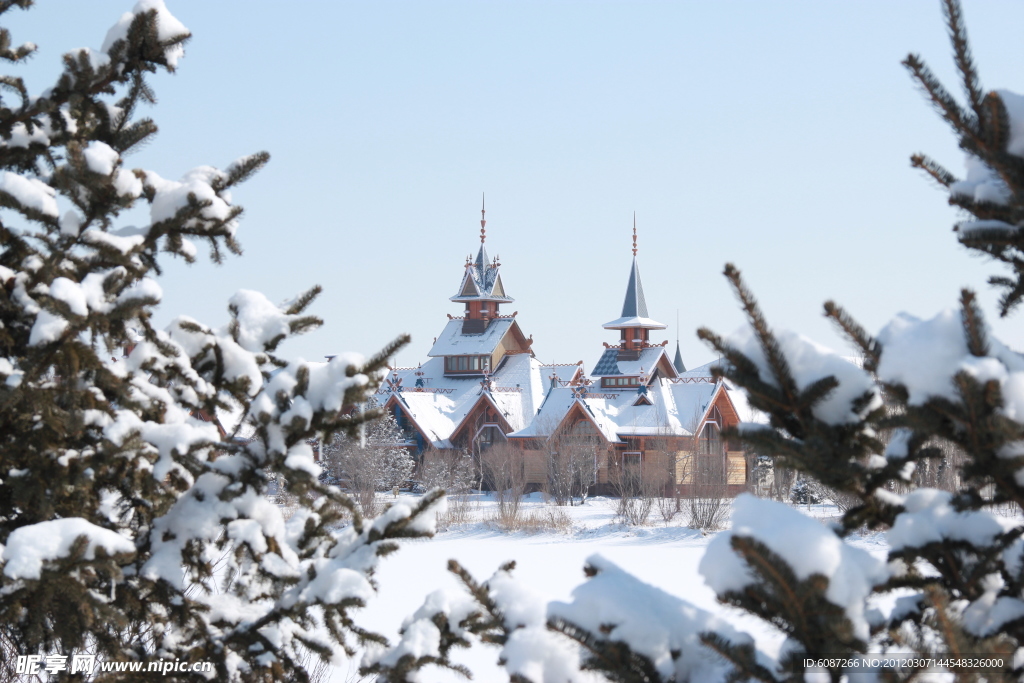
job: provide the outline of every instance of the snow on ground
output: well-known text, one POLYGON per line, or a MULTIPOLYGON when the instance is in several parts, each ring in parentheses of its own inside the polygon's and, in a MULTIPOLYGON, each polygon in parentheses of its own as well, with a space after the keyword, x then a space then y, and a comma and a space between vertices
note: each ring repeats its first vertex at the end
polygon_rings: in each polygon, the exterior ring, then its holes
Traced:
MULTIPOLYGON (((518 563, 513 575, 550 600, 568 600, 573 589, 585 580, 583 569, 587 557, 597 552, 638 578, 724 618, 739 629, 755 636, 759 646, 774 656, 783 640, 782 634, 746 613, 721 605, 696 569, 709 541, 716 535, 686 528, 685 512, 666 524, 654 508, 648 526, 631 528, 615 523, 615 499, 590 498, 584 506, 558 508, 572 517, 571 529, 564 532, 555 531, 507 533, 485 520, 495 515, 496 505, 492 497, 477 495, 472 502, 475 521, 450 528, 431 539, 403 542, 400 550, 383 562, 376 576, 380 589, 378 597, 355 617, 358 624, 386 635, 392 643, 397 641, 398 630, 404 618, 415 611, 428 593, 441 587, 460 588, 458 581, 446 569, 448 559, 456 559, 480 581, 487 580, 501 564, 512 559, 518 563)), ((454 658, 474 671, 474 681, 507 682, 507 675, 496 664, 499 649, 478 645, 469 651, 462 651, 454 658)), ((851 543, 884 560, 888 549, 881 533, 852 538, 851 543)), ((825 520, 839 516, 834 506, 815 505, 796 508, 805 514, 825 520)), ((526 515, 553 509, 540 494, 533 494, 524 503, 526 515)), ((330 681, 355 681, 354 666, 334 669, 330 681)), ((450 672, 432 670, 425 680, 438 681, 465 680, 450 672)))

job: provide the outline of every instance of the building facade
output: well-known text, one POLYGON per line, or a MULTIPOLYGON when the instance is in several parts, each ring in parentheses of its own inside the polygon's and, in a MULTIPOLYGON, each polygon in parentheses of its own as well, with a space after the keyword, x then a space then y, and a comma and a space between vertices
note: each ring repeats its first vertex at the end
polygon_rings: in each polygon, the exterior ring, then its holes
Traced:
POLYGON ((567 457, 591 459, 585 473, 597 492, 623 492, 624 483, 687 492, 733 495, 747 489, 750 473, 746 457, 720 437, 723 430, 741 421, 726 384, 711 377, 711 364, 686 371, 677 344, 674 358, 669 357, 667 340, 658 343, 651 338, 667 327, 649 317, 637 260, 635 226, 633 255, 620 316, 602 326, 618 336, 615 344, 606 342, 589 374, 583 364, 545 364, 535 359, 531 339, 520 328, 515 313, 501 311, 514 301, 506 292, 497 259, 487 257, 485 223, 482 218, 479 250, 475 259, 467 259, 457 292, 449 301, 463 305, 462 316, 451 316, 422 363, 413 368, 393 368, 378 392, 377 401, 393 414, 406 437, 406 445, 421 465, 444 453, 463 452, 483 463, 492 448, 512 453, 530 489, 546 489, 567 457))

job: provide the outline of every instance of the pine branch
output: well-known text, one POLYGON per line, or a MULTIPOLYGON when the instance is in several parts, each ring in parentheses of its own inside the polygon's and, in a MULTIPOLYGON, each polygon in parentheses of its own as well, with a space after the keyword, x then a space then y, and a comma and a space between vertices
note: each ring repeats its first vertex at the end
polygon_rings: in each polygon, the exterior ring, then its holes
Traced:
POLYGON ((226 178, 216 180, 211 184, 215 191, 219 192, 247 180, 264 167, 271 160, 268 152, 262 151, 239 159, 226 168, 226 178))
POLYGON ((389 343, 364 363, 362 367, 352 370, 352 374, 358 373, 363 374, 369 377, 375 377, 377 372, 387 367, 390 360, 397 352, 411 341, 411 336, 407 334, 403 334, 398 337, 389 343))
POLYGON ((961 76, 962 85, 976 117, 980 121, 985 120, 982 107, 983 95, 977 71, 972 58, 961 8, 958 0, 943 0, 943 13, 947 26, 954 53, 955 63, 961 76))
POLYGON ((771 671, 757 662, 754 646, 750 643, 737 644, 714 632, 701 632, 700 637, 701 642, 731 663, 735 668, 727 679, 728 683, 738 683, 742 681, 756 680, 765 683, 780 683, 771 671))
POLYGON ((910 54, 902 63, 911 73, 913 78, 932 102, 936 109, 968 143, 970 151, 978 151, 983 145, 983 141, 979 138, 978 122, 965 112, 918 56, 910 54))
POLYGON ((798 390, 787 361, 771 331, 753 295, 743 282, 741 276, 740 271, 731 264, 726 264, 724 274, 730 282, 738 299, 758 339, 772 373, 782 392, 786 397, 795 400, 798 394, 798 390))
POLYGON ((965 337, 969 352, 976 357, 986 357, 989 353, 984 326, 983 316, 977 304, 975 294, 966 288, 961 291, 961 314, 965 337))
POLYGON ((831 319, 845 335, 864 355, 864 368, 870 372, 875 372, 880 361, 882 350, 880 343, 873 337, 840 306, 830 300, 824 304, 825 316, 831 319))
POLYGON ((320 285, 315 285, 291 302, 285 310, 286 315, 299 315, 324 291, 320 285))
POLYGON ((990 92, 985 97, 982 104, 980 119, 985 122, 985 128, 988 138, 990 148, 999 151, 1006 150, 1010 138, 1011 128, 1008 113, 1001 97, 996 92, 990 92))
POLYGON ((547 627, 551 630, 564 635, 577 643, 587 651, 587 658, 583 668, 601 673, 609 680, 618 683, 670 683, 662 677, 653 663, 648 657, 634 651, 626 642, 598 637, 588 630, 563 618, 548 619, 547 627))
POLYGON ((926 155, 918 153, 911 156, 911 167, 922 169, 940 185, 947 188, 958 181, 955 176, 942 166, 926 155))

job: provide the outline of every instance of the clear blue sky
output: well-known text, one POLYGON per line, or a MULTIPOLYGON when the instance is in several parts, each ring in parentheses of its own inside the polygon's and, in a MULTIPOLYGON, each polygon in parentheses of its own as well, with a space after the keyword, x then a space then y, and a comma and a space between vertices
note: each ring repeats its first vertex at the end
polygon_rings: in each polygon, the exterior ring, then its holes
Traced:
MULTIPOLYGON (((978 289, 1001 339, 1021 349, 1024 313, 999 323, 986 279, 1001 269, 960 249, 950 228, 956 217, 942 193, 909 167, 909 154, 925 150, 959 174, 964 166, 954 140, 911 83, 899 61, 910 51, 919 52, 954 90, 953 68, 938 1, 810 2, 292 2, 169 0, 168 7, 194 34, 177 74, 153 79, 159 104, 148 112, 161 128, 156 140, 127 162, 174 179, 198 164, 225 165, 239 156, 265 148, 273 156, 269 167, 234 194, 247 209, 239 236, 247 253, 218 268, 207 263, 167 268, 161 322, 182 312, 214 325, 226 320, 226 299, 239 288, 258 289, 280 301, 318 282, 326 291, 314 308, 327 325, 282 350, 314 360, 345 349, 369 353, 400 332, 411 332, 414 343, 397 358, 405 366, 422 359, 447 319, 466 255, 478 247, 480 193, 487 192, 489 252, 501 255, 503 280, 538 355, 544 361, 595 363, 603 341, 615 341, 600 325, 618 316, 629 268, 632 213, 637 212, 641 270, 651 316, 673 327, 679 310, 684 360, 692 367, 713 358, 693 333, 701 324, 728 333, 743 321, 720 270, 727 260, 740 266, 775 326, 791 328, 847 352, 821 314, 822 301, 835 297, 874 332, 901 309, 925 317, 955 303, 962 285, 978 289)), ((35 93, 50 85, 68 48, 100 45, 107 29, 131 4, 122 0, 44 1, 27 13, 13 11, 5 18, 16 42, 35 41, 41 51, 22 73, 35 93)), ((984 86, 1024 92, 1023 3, 974 0, 964 6, 984 86)))

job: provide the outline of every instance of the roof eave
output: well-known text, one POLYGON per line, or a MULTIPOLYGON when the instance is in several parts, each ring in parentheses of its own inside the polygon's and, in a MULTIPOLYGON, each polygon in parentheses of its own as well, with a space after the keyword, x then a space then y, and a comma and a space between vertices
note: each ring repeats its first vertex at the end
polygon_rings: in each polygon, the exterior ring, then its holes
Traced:
POLYGON ((606 323, 602 327, 605 329, 626 329, 633 328, 656 329, 666 329, 667 325, 649 318, 633 316, 634 317, 622 317, 606 323))

